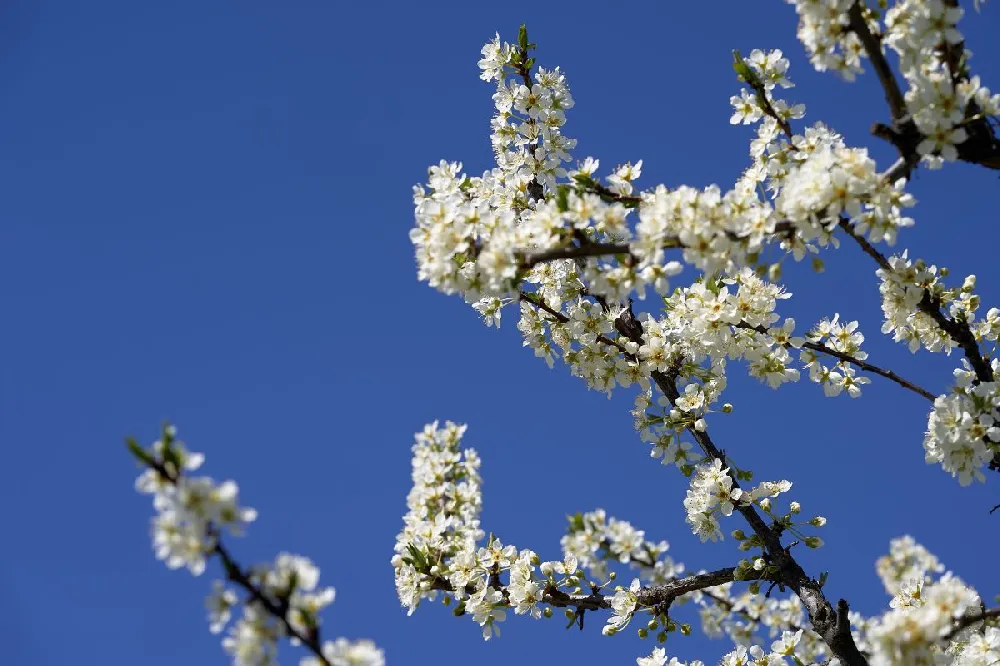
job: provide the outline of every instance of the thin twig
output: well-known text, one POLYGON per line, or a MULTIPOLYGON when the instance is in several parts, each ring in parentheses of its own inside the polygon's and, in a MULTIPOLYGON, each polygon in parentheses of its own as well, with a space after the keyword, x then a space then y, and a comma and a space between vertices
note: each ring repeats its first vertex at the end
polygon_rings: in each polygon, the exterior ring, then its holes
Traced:
MULTIPOLYGON (((933 402, 937 396, 912 382, 904 379, 892 371, 877 366, 843 352, 838 351, 825 345, 807 340, 801 345, 803 347, 832 356, 866 371, 879 375, 892 381, 907 389, 912 391, 933 402)), ((741 322, 735 326, 767 335, 767 328, 761 325, 754 326, 741 322)), ((794 348, 791 343, 784 343, 785 348, 794 348)))

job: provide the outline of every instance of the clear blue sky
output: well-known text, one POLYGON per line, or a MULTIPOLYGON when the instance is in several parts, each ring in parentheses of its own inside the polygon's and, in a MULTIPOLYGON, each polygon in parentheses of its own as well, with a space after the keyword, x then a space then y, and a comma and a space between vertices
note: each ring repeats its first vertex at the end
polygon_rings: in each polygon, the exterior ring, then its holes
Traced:
MULTIPOLYGON (((136 471, 121 442, 126 433, 151 442, 162 419, 171 419, 192 448, 208 453, 207 473, 236 479, 260 520, 232 547, 246 564, 288 549, 312 556, 339 597, 325 618, 328 635, 375 638, 392 664, 628 663, 653 647, 630 635, 602 638, 596 617, 584 633, 516 617, 506 622, 501 639, 484 644, 474 623, 428 605, 408 619, 396 600, 389 561, 409 487, 411 433, 433 418, 463 420, 484 461, 486 530, 554 559, 566 514, 599 506, 671 543, 674 556, 694 569, 735 563, 735 542, 701 546, 683 522, 684 479, 652 461, 630 426, 631 393, 609 400, 522 349, 511 311, 500 332, 483 328, 472 310, 417 283, 407 232, 412 223, 411 189, 440 158, 463 160, 472 174, 489 167, 490 86, 478 80, 478 48, 498 30, 511 41, 526 20, 541 64, 565 68, 576 100, 565 132, 605 166, 644 158, 642 185, 730 183, 746 164, 750 130, 728 126, 729 96, 737 91, 729 49, 782 48, 793 59, 790 97, 889 164, 893 153, 867 136, 868 124, 888 116, 874 76, 850 85, 812 71, 794 35, 795 12, 782 2, 662 3, 530 3, 531 10, 472 3, 9 1, 0 5, 0 275, 3 305, 0 434, 3 450, 0 628, 4 664, 213 665, 227 660, 204 620, 202 600, 211 580, 169 571, 153 557, 148 538, 149 501, 131 488, 136 471), (581 477, 595 480, 593 492, 576 491, 581 477)), ((924 461, 921 440, 928 403, 875 377, 861 400, 827 399, 809 382, 771 391, 734 368, 729 396, 737 411, 711 423, 717 441, 761 479, 789 478, 805 511, 827 515, 826 549, 802 555, 809 572, 831 571, 827 590, 868 614, 886 606, 872 565, 894 536, 910 532, 989 598, 999 591, 987 565, 1000 544, 1000 516, 986 513, 1000 498, 1000 478, 967 490, 924 461)), ((979 278, 985 307, 1000 305, 1000 270, 995 263, 998 175, 960 166, 916 176, 917 227, 901 235, 911 252, 979 278)), ((937 392, 945 390, 958 357, 915 356, 883 337, 873 265, 852 246, 828 255, 825 275, 793 267, 787 281, 796 298, 781 305, 804 326, 835 312, 861 322, 872 361, 895 368, 937 392)), ((1000 88, 1000 8, 990 3, 963 23, 978 74, 1000 88)), ((669 654, 716 660, 726 645, 670 639, 669 654)))

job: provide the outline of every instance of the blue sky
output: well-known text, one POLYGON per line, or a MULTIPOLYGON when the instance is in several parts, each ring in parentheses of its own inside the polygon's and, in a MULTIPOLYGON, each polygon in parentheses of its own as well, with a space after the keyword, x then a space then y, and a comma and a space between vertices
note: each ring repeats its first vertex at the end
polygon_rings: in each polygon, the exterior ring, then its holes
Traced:
MULTIPOLYGON (((227 662, 204 618, 202 599, 210 580, 168 570, 153 557, 148 538, 149 503, 131 488, 136 469, 121 444, 126 433, 151 442, 162 419, 173 420, 190 447, 207 453, 207 473, 236 480, 260 519, 232 548, 246 564, 288 549, 312 556, 339 597, 325 617, 328 636, 371 637, 384 647, 389 663, 628 663, 653 647, 628 634, 605 639, 595 618, 584 632, 512 617, 499 640, 483 643, 476 625, 430 605, 408 619, 395 598, 389 561, 409 485, 411 434, 432 418, 463 420, 484 461, 485 529, 554 559, 567 513, 600 507, 671 543, 673 555, 693 569, 731 565, 738 557, 733 540, 702 547, 683 522, 684 479, 651 461, 632 429, 627 391, 609 400, 521 348, 511 311, 500 332, 483 328, 472 310, 417 283, 407 232, 412 223, 411 188, 439 158, 462 160, 471 174, 489 167, 490 87, 477 79, 478 48, 498 30, 510 41, 526 20, 541 64, 565 68, 576 100, 565 133, 579 139, 578 156, 598 156, 606 169, 626 160, 645 159, 641 185, 730 183, 747 163, 748 129, 728 126, 732 49, 781 48, 792 58, 793 98, 887 165, 894 155, 866 134, 870 123, 888 116, 874 76, 850 84, 813 72, 794 36, 795 12, 782 2, 662 3, 533 3, 529 10, 467 3, 197 2, 12 2, 0 7, 0 183, 0 278, 4 284, 0 424, 4 455, 4 546, 0 551, 0 637, 10 664, 29 666, 69 662, 156 666, 227 662)), ((967 490, 924 461, 921 440, 928 403, 875 377, 860 400, 828 399, 808 382, 772 391, 734 369, 728 397, 737 410, 711 424, 717 441, 761 479, 790 478, 805 512, 827 515, 826 548, 801 556, 809 572, 831 571, 827 590, 868 614, 886 606, 872 565, 894 536, 910 532, 988 598, 999 592, 985 563, 1000 545, 997 480, 967 490)), ((1000 305, 1000 271, 995 262, 997 175, 961 165, 918 175, 911 188, 920 202, 901 244, 960 275, 976 272, 985 307, 1000 305)), ((941 392, 958 357, 916 355, 882 337, 875 267, 852 246, 828 255, 822 276, 792 265, 785 273, 794 298, 781 306, 803 326, 834 313, 861 321, 871 359, 941 392)), ((978 74, 1000 87, 999 8, 989 5, 963 22, 978 74)), ((726 650, 724 642, 670 639, 668 653, 712 662, 726 650)))

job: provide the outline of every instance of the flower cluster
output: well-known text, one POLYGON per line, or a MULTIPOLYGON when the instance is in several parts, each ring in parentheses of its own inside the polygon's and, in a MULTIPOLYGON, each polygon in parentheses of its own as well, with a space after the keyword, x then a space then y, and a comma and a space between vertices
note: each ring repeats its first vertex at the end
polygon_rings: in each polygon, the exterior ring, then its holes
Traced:
POLYGON ((755 50, 745 61, 737 54, 737 69, 741 78, 754 88, 754 94, 745 91, 730 100, 736 110, 730 122, 752 123, 761 120, 757 138, 751 144, 752 167, 746 171, 736 189, 755 190, 757 184, 765 184, 776 198, 774 210, 769 223, 757 223, 758 227, 770 225, 770 232, 777 228, 776 218, 784 225, 791 225, 794 233, 782 239, 782 245, 801 260, 806 250, 816 251, 815 242, 822 246, 834 241, 829 234, 839 223, 848 222, 861 234, 867 234, 872 241, 894 244, 900 228, 912 226, 913 220, 902 215, 901 209, 914 205, 915 199, 903 191, 903 181, 887 182, 865 149, 847 147, 841 136, 819 122, 799 134, 793 134, 789 120, 804 117, 805 109, 802 104, 791 106, 771 93, 775 85, 792 86, 787 78, 788 62, 779 50, 766 54, 755 50))
POLYGON ((866 618, 852 612, 850 618, 857 647, 869 655, 869 663, 875 666, 990 666, 1000 663, 1000 629, 982 624, 981 600, 975 591, 945 569, 939 560, 911 537, 905 536, 891 541, 889 554, 877 560, 876 568, 889 594, 893 595, 889 611, 878 617, 866 618))
POLYGON ((928 266, 922 259, 910 260, 905 252, 899 256, 892 256, 888 260, 891 270, 880 268, 875 272, 881 280, 880 290, 885 321, 882 327, 882 333, 892 334, 894 341, 906 342, 911 352, 915 352, 921 347, 933 352, 943 351, 949 353, 957 344, 924 308, 922 304, 939 305, 954 319, 968 322, 983 337, 991 336, 995 326, 996 316, 975 324, 975 316, 979 306, 979 298, 974 292, 976 276, 967 276, 961 288, 947 288, 940 280, 948 272, 933 265, 928 266))
POLYGON ((533 181, 554 189, 557 177, 566 177, 566 170, 560 165, 571 160, 570 151, 576 146, 576 140, 567 138, 560 131, 566 120, 565 112, 575 105, 565 78, 559 68, 550 71, 539 67, 532 82, 530 76, 533 60, 528 58, 528 51, 534 46, 527 43, 526 30, 517 46, 502 43, 498 35, 483 47, 480 63, 482 80, 498 82, 493 98, 497 112, 491 121, 492 133, 491 138, 498 166, 508 178, 508 185, 513 187, 510 199, 523 207, 528 204, 528 184, 533 181))
POLYGON ((784 648, 772 648, 786 656, 786 650, 794 650, 794 656, 806 664, 821 663, 829 650, 820 636, 810 629, 802 629, 807 620, 801 601, 793 594, 786 598, 760 594, 748 589, 737 595, 731 595, 733 584, 727 584, 692 596, 700 607, 699 613, 703 632, 710 638, 719 638, 724 634, 737 646, 749 646, 764 642, 764 634, 772 640, 781 637, 795 640, 784 643, 784 648))
POLYGON ((695 660, 688 662, 681 662, 675 656, 668 659, 664 648, 654 648, 651 654, 646 657, 640 657, 636 659, 637 666, 706 666, 699 660, 695 660))
POLYGON ((853 80, 856 74, 862 73, 861 58, 864 54, 863 46, 857 36, 848 29, 849 19, 849 10, 856 0, 786 0, 789 4, 793 4, 799 17, 798 38, 804 45, 815 68, 819 71, 833 70, 847 80, 853 80))
POLYGON ((958 157, 957 145, 966 141, 968 134, 964 126, 968 120, 1000 114, 1000 95, 994 95, 980 83, 979 77, 969 77, 966 63, 971 54, 963 47, 963 38, 956 25, 964 12, 957 4, 938 0, 899 0, 887 11, 885 19, 886 30, 883 42, 899 55, 900 69, 909 86, 905 94, 906 109, 924 138, 916 148, 929 166, 939 166, 942 160, 953 161, 958 157))
MULTIPOLYGON (((237 484, 231 480, 219 484, 209 477, 188 477, 187 473, 199 469, 205 458, 203 454, 191 452, 177 439, 175 426, 165 424, 160 438, 147 450, 131 439, 127 442, 132 454, 146 467, 134 484, 140 493, 152 495, 157 515, 152 521, 153 542, 157 557, 172 569, 186 566, 195 577, 205 572, 207 557, 220 557, 228 580, 247 592, 241 615, 230 627, 222 642, 223 649, 233 658, 233 666, 277 666, 277 643, 286 636, 292 644, 309 643, 310 649, 323 655, 324 662, 316 654, 302 658, 299 666, 384 666, 384 654, 370 640, 350 641, 344 638, 320 643, 318 636, 320 624, 319 613, 334 600, 334 588, 318 588, 319 570, 307 557, 280 553, 273 564, 260 564, 244 572, 221 543, 223 532, 240 536, 245 526, 256 518, 256 511, 239 505, 237 484)), ((229 623, 239 602, 238 592, 216 579, 206 602, 210 632, 220 634, 229 623)))
POLYGON ((207 558, 217 547, 220 530, 224 529, 234 535, 242 535, 244 527, 256 519, 256 510, 239 506, 239 493, 237 484, 231 480, 220 483, 209 477, 190 477, 185 474, 198 470, 204 462, 204 454, 188 452, 183 443, 176 440, 176 429, 171 424, 163 427, 161 438, 152 444, 152 453, 142 452, 151 463, 136 480, 135 487, 139 493, 153 495, 153 504, 158 514, 152 519, 152 537, 157 559, 163 560, 171 570, 185 565, 194 576, 204 573, 207 558))
POLYGON ((441 427, 434 421, 417 434, 413 452, 413 486, 407 500, 409 510, 404 519, 404 527, 398 536, 392 561, 397 592, 401 602, 411 614, 423 599, 434 600, 441 589, 447 591, 446 604, 458 600, 456 614, 468 614, 482 629, 484 640, 500 634, 498 624, 506 619, 506 608, 513 608, 515 613, 540 618, 545 592, 580 583, 576 559, 568 555, 564 561, 541 563, 534 552, 505 545, 492 535, 483 546, 478 545, 484 535, 479 526, 481 499, 478 456, 473 449, 460 450, 465 427, 449 422, 441 427), (503 572, 509 576, 508 585, 502 585, 499 578, 503 572))
POLYGON ((903 584, 913 581, 930 582, 930 575, 944 573, 944 567, 938 559, 910 536, 908 535, 891 540, 889 553, 876 561, 876 570, 885 587, 887 593, 894 596, 898 594, 903 584))
MULTIPOLYGON (((964 358, 963 367, 954 371, 956 383, 951 392, 937 398, 929 415, 924 444, 927 463, 940 463, 944 470, 957 477, 962 486, 968 485, 974 480, 982 482, 986 480, 982 468, 1000 454, 1000 385, 996 382, 979 382, 964 358)), ((994 374, 1000 371, 1000 359, 994 359, 991 364, 994 374)))
POLYGON ((938 643, 964 615, 979 611, 980 601, 979 596, 958 578, 947 572, 941 579, 933 583, 914 582, 910 589, 904 584, 902 593, 894 599, 893 608, 868 626, 866 639, 872 651, 872 658, 868 662, 874 666, 930 666, 942 663, 946 656, 938 643))
POLYGON ((776 169, 770 174, 772 182, 778 181, 782 185, 775 204, 777 214, 800 230, 803 240, 818 239, 845 220, 850 222, 858 233, 866 234, 874 242, 884 241, 892 245, 896 240, 899 229, 913 225, 913 220, 902 215, 902 209, 914 205, 915 199, 904 191, 902 178, 894 184, 886 183, 866 149, 846 147, 841 136, 819 124, 803 135, 796 135, 791 146, 792 159, 784 169, 776 169))
POLYGON ((745 491, 738 487, 728 467, 724 468, 721 460, 716 458, 695 467, 684 503, 688 522, 695 535, 699 536, 703 542, 709 540, 715 541, 723 539, 717 515, 730 516, 736 508, 758 503, 769 509, 770 505, 769 499, 789 490, 792 484, 788 481, 772 482, 763 482, 750 491, 745 491))
MULTIPOLYGON (((851 397, 858 397, 861 393, 861 386, 870 382, 869 378, 858 376, 849 362, 840 357, 837 363, 830 367, 825 366, 820 360, 820 356, 813 348, 805 348, 800 353, 800 358, 809 372, 810 379, 822 385, 827 396, 835 396, 846 390, 851 397)), ((865 337, 858 329, 858 322, 854 321, 844 324, 839 322, 839 313, 832 320, 823 319, 806 336, 807 340, 860 361, 867 359, 867 353, 859 349, 865 337)))
POLYGON ((666 553, 669 548, 667 541, 653 542, 645 539, 645 532, 634 527, 629 522, 607 517, 603 508, 590 512, 570 516, 568 532, 562 537, 561 544, 565 556, 575 558, 581 568, 586 569, 591 580, 600 580, 610 578, 608 562, 628 563, 639 572, 639 578, 651 584, 659 584, 678 577, 684 570, 684 565, 676 562, 666 553))

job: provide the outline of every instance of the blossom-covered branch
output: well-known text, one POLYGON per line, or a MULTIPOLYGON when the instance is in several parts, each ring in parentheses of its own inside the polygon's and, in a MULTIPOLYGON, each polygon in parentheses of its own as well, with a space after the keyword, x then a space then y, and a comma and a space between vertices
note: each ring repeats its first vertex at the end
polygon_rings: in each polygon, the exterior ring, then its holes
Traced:
MULTIPOLYGON (((726 664, 816 663, 826 654, 849 666, 911 663, 907 655, 940 649, 942 617, 908 611, 869 621, 825 597, 826 573, 810 578, 794 556, 793 546, 820 547, 823 541, 810 530, 825 525, 823 516, 802 519, 797 501, 780 510, 776 500, 793 486, 784 480, 749 485, 754 472, 738 466, 739 452, 723 452, 709 434, 710 420, 735 408, 721 400, 733 362, 773 389, 798 380, 803 371, 828 394, 858 397, 872 372, 934 402, 924 442, 925 457, 967 485, 1000 453, 1000 389, 992 379, 1000 366, 979 349, 983 341, 1000 341, 1000 308, 979 319, 974 275, 954 289, 941 283, 946 272, 903 253, 888 257, 876 245, 893 245, 914 220, 903 213, 917 202, 906 190, 908 172, 918 161, 932 167, 968 156, 983 136, 973 136, 1000 103, 965 67, 954 4, 940 0, 901 0, 886 13, 884 31, 875 13, 856 0, 789 0, 800 16, 799 35, 815 67, 853 79, 868 56, 884 86, 895 125, 911 124, 918 135, 889 169, 881 173, 865 148, 853 147, 822 122, 799 128, 806 107, 781 99, 777 90, 791 88, 787 60, 780 51, 734 52, 734 69, 746 87, 730 99, 733 123, 757 126, 750 148, 752 163, 730 189, 657 186, 637 193, 643 160, 618 165, 601 181, 598 160, 586 157, 572 171, 563 167, 575 144, 561 134, 573 99, 562 71, 537 68, 523 27, 516 47, 495 38, 483 48, 482 79, 496 83, 493 141, 498 166, 475 178, 464 175, 461 164, 442 162, 429 169, 427 186, 414 189, 416 227, 411 231, 420 277, 441 292, 462 295, 490 325, 499 325, 504 306, 518 303, 524 344, 552 368, 558 358, 590 387, 610 394, 616 387, 636 387, 634 422, 652 457, 675 466, 690 480, 684 506, 689 526, 703 541, 723 539, 721 521, 738 512, 752 529, 731 532, 742 550, 758 550, 752 566, 760 578, 794 592, 813 629, 787 618, 780 623, 728 598, 728 583, 688 592, 701 606, 706 634, 723 629, 744 645, 728 655, 726 664), (781 260, 811 258, 817 272, 824 267, 818 253, 839 243, 841 230, 878 262, 885 332, 915 350, 966 352, 951 392, 939 396, 868 360, 858 322, 824 317, 802 337, 795 334, 796 321, 778 316, 776 303, 791 296, 781 283, 781 260), (783 628, 770 653, 750 644, 748 630, 783 628), (913 621, 934 627, 900 648, 897 623, 913 621), (896 51, 908 90, 903 92, 882 51, 883 44, 896 51), (649 290, 657 292, 649 312, 633 310, 649 290), (673 287, 670 281, 687 269, 693 273, 688 286, 673 287)), ((463 430, 450 423, 442 434, 435 424, 418 437, 409 510, 393 562, 400 599, 412 611, 421 600, 448 589, 490 638, 506 608, 540 617, 539 604, 572 606, 571 620, 609 604, 615 611, 604 632, 616 634, 640 607, 641 579, 606 600, 600 548, 670 585, 682 580, 676 568, 620 544, 637 540, 609 534, 602 514, 573 528, 589 538, 537 573, 534 553, 502 546, 492 535, 479 549, 477 456, 456 449, 463 430), (590 578, 580 574, 578 558, 590 558, 590 578)), ((974 591, 947 577, 930 588, 953 619, 965 616, 974 591)), ((638 663, 663 666, 666 654, 659 648, 638 663)), ((657 616, 650 624, 671 623, 669 616, 657 616)), ((760 588, 750 585, 749 600, 760 596, 760 588)), ((949 654, 972 655, 951 645, 949 654)))
MULTIPOLYGON (((246 594, 242 617, 233 624, 222 644, 233 659, 234 666, 277 666, 277 641, 286 637, 295 645, 302 645, 311 655, 300 660, 300 666, 384 666, 383 653, 371 641, 322 640, 319 612, 334 600, 334 588, 317 589, 319 569, 305 557, 283 553, 273 563, 245 568, 238 563, 222 541, 223 532, 241 536, 245 527, 256 518, 256 511, 239 505, 237 484, 231 480, 218 484, 209 477, 192 477, 188 475, 204 463, 204 454, 190 452, 176 437, 176 428, 168 424, 163 427, 160 438, 148 450, 129 437, 126 441, 129 450, 146 469, 136 480, 136 490, 153 496, 153 503, 158 513, 152 522, 152 534, 156 555, 172 569, 186 566, 195 576, 203 574, 208 559, 218 557, 227 580, 246 594)), ((226 626, 239 602, 236 592, 215 580, 212 593, 206 601, 212 633, 220 633, 226 626)))

